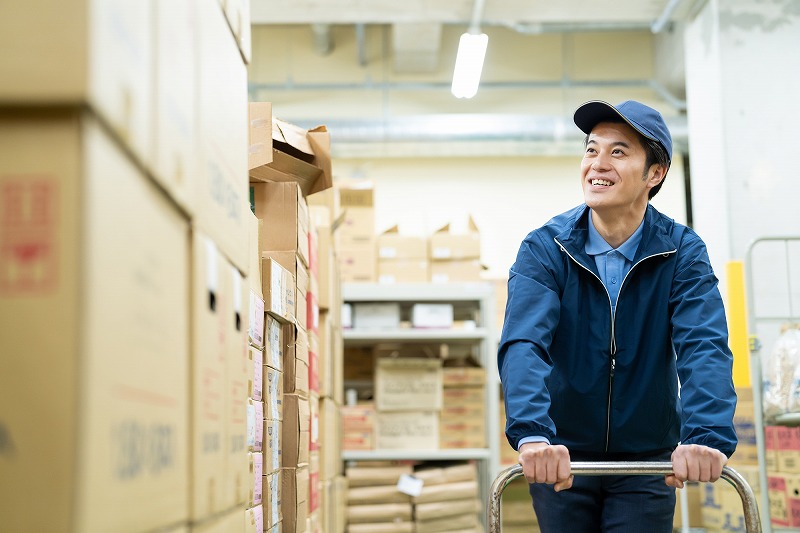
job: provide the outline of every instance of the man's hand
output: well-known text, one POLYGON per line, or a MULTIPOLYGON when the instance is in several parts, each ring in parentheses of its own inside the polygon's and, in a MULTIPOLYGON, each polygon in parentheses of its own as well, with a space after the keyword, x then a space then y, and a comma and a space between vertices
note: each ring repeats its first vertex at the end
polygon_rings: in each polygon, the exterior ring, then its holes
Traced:
POLYGON ((677 488, 683 488, 686 481, 714 482, 718 480, 727 461, 727 457, 721 451, 702 445, 679 445, 671 455, 673 470, 673 474, 665 476, 666 485, 677 488))
POLYGON ((568 449, 561 445, 552 445, 542 442, 531 442, 521 445, 519 452, 519 462, 522 466, 524 475, 528 483, 541 483, 554 484, 554 490, 557 492, 568 489, 572 486, 573 477, 570 473, 570 458, 568 449))

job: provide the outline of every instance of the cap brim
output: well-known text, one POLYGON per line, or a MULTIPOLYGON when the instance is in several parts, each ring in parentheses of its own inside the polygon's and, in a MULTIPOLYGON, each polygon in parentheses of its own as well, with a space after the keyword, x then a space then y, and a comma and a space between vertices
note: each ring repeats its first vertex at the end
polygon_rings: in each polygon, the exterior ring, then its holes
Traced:
MULTIPOLYGON (((574 122, 584 133, 589 134, 597 124, 606 121, 610 119, 615 120, 621 119, 630 124, 628 120, 622 115, 610 104, 603 101, 590 101, 580 106, 574 113, 574 122)), ((639 130, 631 124, 634 128, 639 130)))

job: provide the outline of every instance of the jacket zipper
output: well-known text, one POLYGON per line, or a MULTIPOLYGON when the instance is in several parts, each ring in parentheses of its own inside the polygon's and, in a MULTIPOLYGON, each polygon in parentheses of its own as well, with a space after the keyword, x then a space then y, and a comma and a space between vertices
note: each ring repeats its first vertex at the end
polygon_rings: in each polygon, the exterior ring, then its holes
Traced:
MULTIPOLYGON (((555 237, 554 240, 573 262, 588 272, 600 282, 608 296, 611 319, 610 361, 609 374, 609 384, 607 402, 606 434, 604 451, 608 453, 610 438, 610 428, 611 406, 613 383, 616 365, 616 355, 615 322, 616 310, 613 306, 610 295, 601 278, 590 269, 575 258, 566 249, 555 237)), ((626 280, 634 268, 646 260, 660 255, 665 257, 677 251, 677 248, 673 250, 649 255, 637 261, 625 275, 620 285, 620 295, 626 280)))

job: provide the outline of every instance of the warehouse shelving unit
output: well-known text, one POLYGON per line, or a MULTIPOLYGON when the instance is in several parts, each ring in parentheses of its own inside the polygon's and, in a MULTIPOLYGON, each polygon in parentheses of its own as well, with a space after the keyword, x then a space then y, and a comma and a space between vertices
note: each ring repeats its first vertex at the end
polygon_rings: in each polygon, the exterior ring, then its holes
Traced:
MULTIPOLYGON (((800 532, 800 528, 790 528, 771 525, 770 507, 766 489, 767 481, 763 404, 763 377, 761 357, 761 348, 765 345, 770 349, 773 345, 781 323, 798 323, 800 319, 800 305, 795 305, 793 287, 800 287, 800 278, 792 269, 792 256, 800 265, 800 236, 756 238, 748 248, 746 258, 748 325, 751 352, 750 365, 754 407, 754 417, 759 469, 759 482, 762 488, 759 504, 763 533, 800 532)), ((779 425, 800 426, 800 413, 786 413, 776 417, 773 423, 779 425)))
POLYGON ((478 467, 479 483, 483 500, 487 500, 492 481, 500 470, 499 457, 498 415, 499 411, 499 380, 495 360, 497 338, 494 332, 494 290, 491 284, 482 282, 440 284, 430 283, 377 284, 365 283, 344 283, 343 288, 343 302, 348 303, 368 302, 409 304, 414 303, 452 303, 456 306, 475 308, 475 327, 456 329, 411 329, 369 330, 347 329, 342 334, 346 345, 354 346, 384 342, 443 342, 468 343, 477 345, 477 361, 486 372, 485 388, 486 406, 486 448, 471 449, 387 450, 343 451, 343 461, 383 460, 453 461, 476 460, 478 467))

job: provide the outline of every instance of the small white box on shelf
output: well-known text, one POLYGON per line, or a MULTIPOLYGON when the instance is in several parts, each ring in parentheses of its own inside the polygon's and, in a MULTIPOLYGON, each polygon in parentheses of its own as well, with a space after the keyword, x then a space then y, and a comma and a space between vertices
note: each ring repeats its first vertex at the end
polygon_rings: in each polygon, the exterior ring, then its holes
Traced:
POLYGON ((395 329, 400 327, 400 305, 397 303, 357 303, 353 305, 353 327, 359 329, 395 329))
POLYGON ((425 304, 414 304, 412 307, 412 326, 415 328, 449 328, 453 326, 453 315, 454 313, 452 304, 433 304, 427 303, 425 304))

